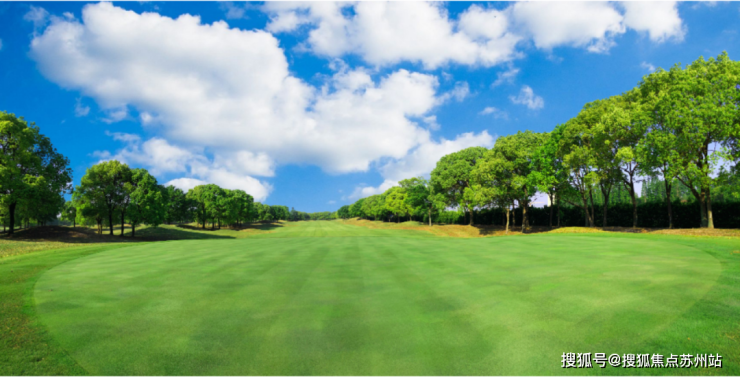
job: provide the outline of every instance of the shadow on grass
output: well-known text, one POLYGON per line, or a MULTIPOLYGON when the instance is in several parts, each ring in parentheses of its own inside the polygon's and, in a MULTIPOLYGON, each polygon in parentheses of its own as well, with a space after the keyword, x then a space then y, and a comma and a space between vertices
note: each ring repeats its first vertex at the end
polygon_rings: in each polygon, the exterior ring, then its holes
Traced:
POLYGON ((204 232, 227 231, 235 231, 252 230, 269 231, 284 227, 283 223, 273 222, 271 223, 254 223, 240 226, 236 227, 224 227, 222 228, 207 226, 204 228, 201 226, 197 226, 189 224, 179 224, 173 225, 179 228, 186 229, 192 231, 204 232))
POLYGON ((79 244, 92 243, 148 242, 153 241, 199 239, 232 239, 236 237, 225 234, 214 234, 209 232, 197 231, 167 227, 149 227, 136 229, 136 237, 131 237, 131 226, 125 226, 124 237, 120 237, 120 226, 114 228, 114 235, 108 234, 108 229, 104 229, 103 234, 98 234, 96 229, 84 227, 44 226, 16 230, 13 236, 3 235, 0 239, 18 242, 37 242, 48 241, 79 244))

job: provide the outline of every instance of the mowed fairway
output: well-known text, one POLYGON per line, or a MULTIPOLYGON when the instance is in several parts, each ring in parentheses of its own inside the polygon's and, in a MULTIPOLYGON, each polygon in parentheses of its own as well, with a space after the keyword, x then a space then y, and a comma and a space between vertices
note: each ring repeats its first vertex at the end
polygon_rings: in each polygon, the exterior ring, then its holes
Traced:
POLYGON ((171 241, 120 248, 76 259, 49 270, 37 282, 34 295, 38 314, 52 335, 86 371, 95 375, 188 375, 192 374, 323 375, 381 375, 602 374, 724 374, 738 369, 708 370, 560 369, 562 352, 649 353, 691 352, 675 340, 693 336, 690 325, 676 325, 713 287, 723 271, 719 261, 706 252, 664 237, 619 236, 595 234, 565 234, 467 239, 437 238, 418 231, 374 230, 331 222, 304 222, 257 237, 243 239, 171 241))

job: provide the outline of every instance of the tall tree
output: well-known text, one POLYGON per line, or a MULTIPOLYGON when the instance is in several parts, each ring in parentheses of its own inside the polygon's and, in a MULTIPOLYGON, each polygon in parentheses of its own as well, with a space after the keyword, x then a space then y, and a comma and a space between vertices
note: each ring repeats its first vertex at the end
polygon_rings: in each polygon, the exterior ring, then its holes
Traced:
POLYGON ((535 133, 530 131, 520 132, 516 134, 497 138, 493 148, 487 152, 484 158, 476 168, 481 169, 490 169, 497 184, 507 186, 509 194, 517 201, 522 209, 523 216, 522 221, 522 230, 529 226, 528 208, 532 198, 536 193, 536 186, 530 178, 532 171, 535 151, 547 140, 547 135, 542 133, 535 133))
POLYGON ((184 191, 171 185, 166 187, 166 195, 168 199, 167 204, 167 209, 165 222, 169 224, 175 222, 179 223, 190 220, 189 212, 190 212, 190 202, 187 198, 184 191))
POLYGON ((458 206, 471 215, 468 223, 472 226, 474 222, 473 215, 476 203, 471 201, 474 196, 469 193, 466 198, 465 192, 467 188, 471 188, 471 173, 477 162, 483 157, 487 150, 485 147, 471 147, 442 157, 437 163, 431 174, 431 181, 435 192, 440 194, 448 206, 458 206))
MULTIPOLYGON (((622 183, 629 193, 633 207, 633 228, 638 226, 637 198, 635 184, 639 175, 644 175, 648 169, 644 168, 644 161, 637 153, 638 143, 643 139, 650 122, 649 113, 644 110, 642 97, 637 90, 632 90, 621 95, 612 97, 601 102, 603 113, 599 121, 592 129, 594 140, 594 149, 596 156, 596 163, 600 178, 599 184, 602 188, 605 203, 609 203, 609 192, 603 189, 616 180, 622 183)), ((609 205, 604 205, 604 226, 606 226, 606 209, 609 205)))
POLYGON ((568 183, 566 173, 562 163, 562 159, 558 154, 558 146, 562 137, 562 128, 558 132, 554 131, 547 134, 543 143, 534 152, 531 158, 532 164, 529 178, 531 182, 538 190, 547 194, 550 202, 549 211, 549 226, 553 228, 553 209, 557 206, 558 214, 558 221, 557 225, 560 226, 560 197, 568 183))
MULTIPOLYGON (((82 177, 80 186, 76 189, 80 196, 84 198, 86 202, 103 203, 109 223, 110 235, 113 235, 113 228, 114 224, 113 217, 115 213, 122 213, 122 220, 125 213, 125 208, 130 200, 127 187, 130 183, 131 179, 131 171, 127 164, 123 164, 116 160, 101 162, 87 169, 86 174, 82 177)), ((101 207, 95 206, 94 208, 98 209, 101 207)))
POLYGON ((127 188, 129 192, 130 203, 128 205, 127 217, 132 228, 132 237, 135 237, 135 229, 138 224, 145 223, 152 226, 157 226, 165 221, 167 210, 167 190, 158 184, 156 179, 144 169, 139 168, 131 170, 131 183, 127 188))
POLYGON ((408 205, 421 211, 426 211, 427 213, 429 226, 432 226, 432 211, 436 209, 444 209, 444 202, 434 194, 433 188, 429 181, 421 177, 416 177, 399 181, 399 185, 406 190, 407 195, 406 200, 408 205))
POLYGON ((385 193, 385 207, 391 212, 397 216, 397 222, 401 223, 400 222, 401 215, 408 215, 413 209, 407 202, 408 195, 405 188, 396 186, 388 189, 385 193))
POLYGON ((688 188, 700 204, 701 227, 714 228, 712 212, 711 187, 716 181, 717 177, 713 174, 722 157, 730 157, 715 146, 730 146, 740 127, 740 118, 737 113, 740 102, 740 62, 730 60, 725 51, 716 58, 706 60, 701 57, 683 69, 679 63, 667 71, 659 70, 645 77, 639 86, 645 96, 655 99, 655 107, 651 109, 652 125, 645 139, 648 148, 658 151, 671 150, 666 157, 670 174, 674 176, 688 188))
POLYGON ((64 205, 63 209, 61 213, 61 219, 66 221, 73 222, 73 228, 76 227, 77 209, 73 201, 67 201, 64 205))
POLYGON ((205 229, 206 223, 210 218, 212 227, 213 230, 215 227, 215 222, 219 214, 219 205, 218 201, 219 197, 223 195, 223 190, 218 186, 214 184, 207 184, 194 187, 186 194, 187 198, 193 201, 196 209, 196 220, 202 224, 202 229, 205 229))
POLYGON ((22 118, 6 112, 0 112, 0 194, 2 194, 2 204, 7 207, 9 220, 9 234, 14 234, 16 208, 20 205, 37 212, 39 217, 47 217, 51 212, 56 216, 64 202, 60 195, 71 189, 70 185, 72 172, 70 168, 68 159, 56 151, 47 137, 41 134, 39 128, 33 123, 29 124, 22 118))

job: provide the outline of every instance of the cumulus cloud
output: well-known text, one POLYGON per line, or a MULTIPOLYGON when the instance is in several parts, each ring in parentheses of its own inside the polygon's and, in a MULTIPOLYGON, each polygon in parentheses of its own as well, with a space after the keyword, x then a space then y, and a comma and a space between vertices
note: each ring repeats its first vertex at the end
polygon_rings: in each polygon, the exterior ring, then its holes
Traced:
POLYGON ((441 157, 466 148, 475 146, 492 147, 494 142, 495 138, 485 131, 478 134, 472 133, 466 133, 459 135, 453 140, 442 139, 438 142, 427 140, 414 149, 405 157, 385 163, 379 170, 384 180, 378 187, 364 186, 356 187, 348 199, 357 199, 381 193, 396 185, 400 180, 420 176, 428 176, 434 168, 441 157))
POLYGON ((208 182, 199 179, 191 178, 178 178, 169 181, 165 183, 165 186, 169 186, 171 185, 181 189, 186 192, 195 187, 201 185, 208 184, 208 182))
MULTIPOLYGON (((329 78, 323 87, 316 88, 289 74, 287 61, 277 39, 265 31, 232 29, 222 21, 205 26, 197 16, 183 15, 174 20, 155 13, 139 14, 116 7, 108 2, 84 6, 81 21, 57 19, 31 43, 31 54, 46 77, 67 88, 80 90, 84 95, 95 99, 108 116, 106 120, 113 122, 128 117, 127 109, 136 109, 144 122, 156 122, 168 140, 187 145, 200 145, 221 150, 248 150, 256 155, 266 154, 279 163, 305 163, 318 165, 328 172, 339 173, 368 170, 371 162, 383 157, 399 158, 428 136, 428 131, 410 119, 425 116, 441 101, 436 95, 438 81, 435 76, 399 70, 376 79, 362 69, 342 69, 329 78)), ((466 84, 450 93, 450 98, 460 98, 468 92, 466 84)))
POLYGON ((541 97, 535 94, 532 88, 526 85, 524 85, 517 96, 511 96, 509 97, 513 104, 517 104, 524 105, 531 110, 536 110, 540 109, 544 107, 544 99, 541 97))
POLYGON ((612 39, 614 35, 624 33, 625 28, 622 22, 622 16, 611 4, 604 2, 521 2, 513 5, 511 9, 512 15, 522 30, 526 32, 532 39, 536 47, 544 49, 550 49, 560 46, 586 47, 590 52, 602 52, 608 50, 613 43, 612 39))
POLYGON ((212 160, 206 157, 202 150, 190 150, 172 145, 166 140, 156 137, 143 141, 139 135, 124 133, 107 133, 115 140, 122 142, 126 145, 114 154, 107 151, 97 151, 92 154, 102 161, 109 160, 116 160, 130 165, 146 167, 154 176, 170 173, 181 173, 190 176, 172 180, 167 183, 185 190, 201 184, 214 183, 222 187, 230 189, 241 189, 254 196, 256 200, 264 200, 272 189, 271 185, 250 176, 249 174, 271 176, 273 172, 269 161, 264 161, 266 156, 255 155, 250 152, 244 151, 235 152, 232 156, 215 155, 212 160))
POLYGON ((128 119, 137 112, 142 123, 161 135, 146 141, 125 141, 132 143, 111 156, 150 167, 157 172, 182 172, 187 178, 231 185, 251 185, 267 195, 266 185, 251 176, 272 176, 276 165, 294 163, 317 165, 331 173, 366 171, 374 162, 401 159, 411 150, 431 141, 429 130, 422 126, 437 127, 432 110, 447 100, 460 100, 470 93, 467 83, 458 83, 453 90, 437 96, 439 83, 435 76, 400 69, 376 78, 362 68, 353 69, 338 63, 335 71, 320 88, 310 85, 290 73, 285 55, 276 38, 264 31, 235 29, 222 22, 203 24, 198 16, 184 15, 174 19, 154 13, 139 14, 116 7, 109 3, 85 5, 80 20, 52 17, 51 24, 32 40, 30 55, 47 78, 68 89, 77 90, 96 101, 109 122, 128 119), (155 155, 154 149, 163 149, 162 155, 155 155))
POLYGON ((307 47, 318 54, 331 57, 337 57, 347 54, 357 54, 372 65, 385 66, 405 61, 418 62, 431 69, 450 63, 489 66, 514 59, 517 55, 514 48, 521 39, 508 31, 508 21, 505 13, 494 9, 485 9, 475 5, 465 11, 458 21, 451 19, 441 3, 411 2, 362 2, 354 4, 344 3, 268 3, 264 7, 272 19, 266 29, 273 32, 289 32, 304 24, 312 25, 307 41, 307 47), (353 12, 342 12, 351 6, 353 12))
POLYGON ((450 17, 443 3, 429 2, 292 3, 288 2, 269 2, 262 8, 271 17, 266 29, 273 33, 292 32, 305 25, 310 29, 303 47, 320 55, 332 57, 354 54, 373 65, 386 66, 406 61, 421 63, 427 70, 450 64, 471 65, 488 67, 511 61, 522 55, 516 48, 522 41, 531 40, 537 48, 548 50, 563 46, 585 48, 590 52, 605 53, 615 44, 615 38, 630 29, 648 33, 652 41, 661 42, 669 38, 682 39, 684 30, 675 2, 644 3, 630 2, 620 5, 604 2, 518 2, 500 10, 475 4, 470 6, 456 19, 450 17))
POLYGON ((640 32, 646 32, 651 40, 657 42, 661 42, 672 39, 678 41, 683 40, 685 33, 685 28, 679 15, 677 2, 673 1, 647 2, 637 1, 620 3, 625 8, 624 20, 624 24, 628 27, 636 30, 640 32))

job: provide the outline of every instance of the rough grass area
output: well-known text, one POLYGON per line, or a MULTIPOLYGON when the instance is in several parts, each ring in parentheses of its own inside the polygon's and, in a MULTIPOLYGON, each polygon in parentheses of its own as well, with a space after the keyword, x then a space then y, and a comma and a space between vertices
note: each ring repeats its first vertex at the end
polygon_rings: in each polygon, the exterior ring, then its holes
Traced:
POLYGON ((413 221, 398 223, 376 221, 355 218, 343 220, 338 220, 345 224, 365 227, 372 229, 396 229, 426 231, 438 236, 449 237, 460 237, 467 238, 546 233, 561 234, 593 233, 604 232, 654 234, 707 237, 740 237, 740 229, 706 229, 702 228, 684 229, 646 228, 616 227, 564 227, 532 226, 522 232, 520 226, 510 226, 507 233, 504 226, 480 225, 434 224, 430 227, 427 223, 413 221))

